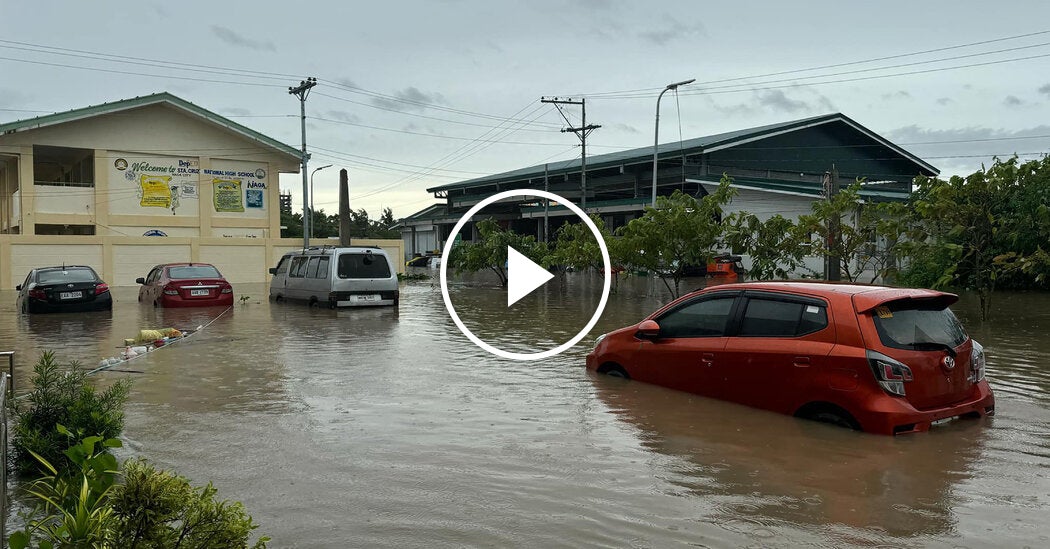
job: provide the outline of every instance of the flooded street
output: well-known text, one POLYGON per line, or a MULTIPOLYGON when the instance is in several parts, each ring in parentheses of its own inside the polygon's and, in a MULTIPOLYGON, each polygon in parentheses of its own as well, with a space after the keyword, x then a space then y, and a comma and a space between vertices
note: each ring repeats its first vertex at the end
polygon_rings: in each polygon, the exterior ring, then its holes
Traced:
MULTIPOLYGON (((48 315, 30 318, 14 313, 14 291, 0 291, 0 350, 16 350, 16 388, 24 388, 39 351, 49 349, 92 368, 144 328, 208 326, 190 338, 99 374, 100 382, 131 376, 135 382, 127 409, 124 458, 139 454, 200 484, 213 480, 221 497, 242 501, 275 547, 891 547, 1050 547, 1050 294, 997 295, 995 321, 978 323, 975 299, 965 298, 952 309, 989 354, 988 375, 997 399, 997 415, 990 420, 954 422, 927 433, 894 438, 857 433, 635 382, 588 374, 583 363, 596 335, 635 322, 665 302, 641 279, 624 279, 592 334, 565 354, 533 363, 498 359, 471 344, 448 319, 436 280, 402 285, 401 308, 333 311, 267 302, 264 285, 237 285, 234 292, 251 298, 215 319, 220 310, 155 310, 136 303, 136 288, 116 288, 113 314, 48 315)), ((517 352, 542 339, 558 344, 575 334, 593 311, 595 281, 572 275, 530 297, 518 312, 464 320, 479 335, 501 334, 517 352)), ((459 285, 451 290, 457 303, 505 306, 504 291, 459 285)))

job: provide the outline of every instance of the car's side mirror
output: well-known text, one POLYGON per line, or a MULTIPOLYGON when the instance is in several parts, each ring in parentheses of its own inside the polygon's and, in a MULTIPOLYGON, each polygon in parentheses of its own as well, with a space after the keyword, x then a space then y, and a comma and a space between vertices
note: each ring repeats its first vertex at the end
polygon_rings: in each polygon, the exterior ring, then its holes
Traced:
POLYGON ((16 285, 15 290, 17 291, 21 291, 22 287, 22 285, 20 284, 18 285, 16 285))
POLYGON ((138 277, 135 282, 138 284, 143 285, 145 284, 145 278, 141 277, 138 277))
POLYGON ((660 327, 656 321, 652 320, 646 320, 638 325, 638 329, 635 335, 635 337, 642 339, 654 340, 658 338, 660 334, 660 327))
POLYGON ((274 268, 269 268, 268 271, 271 275, 275 275, 277 270, 276 267, 272 267, 274 268))

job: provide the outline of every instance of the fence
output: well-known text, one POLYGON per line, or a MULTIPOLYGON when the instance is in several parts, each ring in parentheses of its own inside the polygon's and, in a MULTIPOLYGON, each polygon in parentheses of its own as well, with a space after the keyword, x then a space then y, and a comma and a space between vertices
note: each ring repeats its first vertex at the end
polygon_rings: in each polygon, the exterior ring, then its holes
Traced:
POLYGON ((0 540, 6 541, 6 520, 8 512, 7 481, 8 483, 7 472, 8 459, 7 414, 8 398, 13 396, 14 387, 13 383, 14 351, 0 351, 0 357, 8 357, 8 373, 0 372, 0 540))

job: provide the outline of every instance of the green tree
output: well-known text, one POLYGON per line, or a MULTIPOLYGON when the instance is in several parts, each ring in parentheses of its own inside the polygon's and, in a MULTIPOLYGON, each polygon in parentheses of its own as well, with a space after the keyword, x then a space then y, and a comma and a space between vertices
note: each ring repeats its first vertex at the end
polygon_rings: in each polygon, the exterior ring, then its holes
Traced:
POLYGON ((736 192, 730 187, 731 179, 724 174, 717 190, 699 200, 678 190, 668 197, 658 197, 656 207, 647 207, 641 217, 632 220, 619 231, 621 237, 613 243, 614 255, 628 267, 654 272, 658 276, 676 299, 680 293, 680 283, 685 267, 689 265, 706 265, 717 253, 722 242, 725 226, 722 220, 723 209, 730 203, 736 192))
POLYGON ((835 194, 831 199, 815 201, 812 205, 812 213, 800 216, 797 225, 800 232, 812 236, 810 253, 814 255, 832 256, 843 278, 851 282, 857 282, 863 273, 869 269, 874 272, 873 281, 881 275, 886 264, 886 257, 872 247, 871 243, 876 241, 881 213, 877 204, 865 204, 860 195, 862 181, 858 181, 835 194))
POLYGON ((447 259, 448 265, 458 272, 475 272, 490 269, 498 278, 501 286, 507 287, 507 280, 506 266, 508 255, 507 247, 512 247, 531 260, 543 265, 547 265, 548 250, 545 244, 536 241, 535 237, 518 234, 511 230, 501 228, 496 221, 490 218, 477 223, 479 238, 476 242, 459 242, 454 245, 447 259))
POLYGON ((777 214, 763 221, 753 214, 742 210, 727 217, 725 241, 734 253, 747 254, 751 260, 751 267, 747 274, 750 279, 758 280, 787 279, 793 271, 805 265, 804 258, 808 250, 808 241, 793 221, 777 214))
MULTIPOLYGON (((563 224, 558 230, 556 239, 548 259, 549 264, 563 266, 578 270, 595 269, 601 276, 605 275, 604 262, 598 242, 592 232, 584 222, 563 224)), ((601 235, 608 249, 612 236, 601 217, 591 213, 590 218, 601 235)))

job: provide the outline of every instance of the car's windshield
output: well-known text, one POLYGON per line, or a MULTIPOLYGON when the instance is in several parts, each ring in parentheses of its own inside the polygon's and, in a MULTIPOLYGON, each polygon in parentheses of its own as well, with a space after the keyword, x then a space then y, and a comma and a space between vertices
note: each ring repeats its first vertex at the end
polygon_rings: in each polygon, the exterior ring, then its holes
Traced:
POLYGON ((208 265, 195 265, 193 266, 187 266, 169 267, 168 272, 169 278, 174 279, 193 279, 216 278, 222 277, 215 267, 208 265))
POLYGON ((91 269, 83 268, 70 268, 65 270, 57 269, 40 271, 37 276, 37 282, 40 284, 58 284, 63 283, 94 282, 96 279, 96 275, 91 269))
POLYGON ((946 307, 931 306, 927 307, 916 307, 896 306, 890 304, 877 307, 874 312, 874 320, 882 343, 891 347, 911 349, 927 349, 931 346, 944 345, 955 347, 966 341, 967 337, 966 332, 952 311, 946 307))

